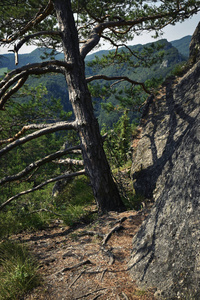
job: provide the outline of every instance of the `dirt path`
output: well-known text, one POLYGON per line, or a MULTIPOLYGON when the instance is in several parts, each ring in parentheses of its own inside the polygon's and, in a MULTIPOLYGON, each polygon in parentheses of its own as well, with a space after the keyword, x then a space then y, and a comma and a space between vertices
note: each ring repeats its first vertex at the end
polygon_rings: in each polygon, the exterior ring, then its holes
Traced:
POLYGON ((58 223, 55 227, 35 233, 17 235, 17 239, 27 243, 39 261, 40 265, 39 271, 44 279, 41 286, 25 297, 26 300, 37 299, 53 299, 60 300, 71 299, 69 300, 86 299, 90 300, 99 299, 114 299, 118 300, 123 299, 143 299, 154 300, 153 295, 155 291, 140 291, 130 277, 127 271, 127 262, 130 256, 131 247, 133 235, 137 232, 142 222, 147 214, 147 209, 140 212, 131 211, 122 213, 111 213, 101 217, 90 225, 79 224, 76 228, 70 228, 58 223))

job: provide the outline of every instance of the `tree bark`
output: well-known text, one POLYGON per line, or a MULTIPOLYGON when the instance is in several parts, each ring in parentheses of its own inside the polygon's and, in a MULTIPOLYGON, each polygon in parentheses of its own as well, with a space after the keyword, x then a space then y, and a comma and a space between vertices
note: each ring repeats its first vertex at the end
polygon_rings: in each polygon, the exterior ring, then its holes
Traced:
POLYGON ((69 92, 69 96, 74 112, 78 126, 78 130, 82 148, 82 152, 86 173, 90 179, 94 195, 99 211, 103 213, 107 211, 123 211, 125 208, 120 196, 116 185, 112 178, 111 171, 104 152, 102 138, 100 134, 99 126, 97 120, 94 115, 91 97, 87 85, 85 75, 85 68, 84 61, 80 54, 79 47, 78 35, 71 8, 71 0, 54 0, 54 5, 61 32, 65 61, 72 64, 72 68, 69 70, 66 69, 66 79, 69 92))

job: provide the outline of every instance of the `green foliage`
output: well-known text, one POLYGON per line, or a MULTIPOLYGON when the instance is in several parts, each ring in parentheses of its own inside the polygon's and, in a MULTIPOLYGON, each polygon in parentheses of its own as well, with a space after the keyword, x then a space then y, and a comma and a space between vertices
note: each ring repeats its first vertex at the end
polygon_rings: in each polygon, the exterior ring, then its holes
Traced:
MULTIPOLYGON (((168 74, 170 74, 176 64, 185 61, 185 59, 170 43, 165 40, 160 40, 160 41, 142 46, 143 45, 139 45, 119 48, 117 52, 113 51, 107 51, 107 53, 101 53, 92 60, 88 59, 87 64, 90 68, 90 74, 91 72, 91 68, 94 75, 99 73, 108 76, 125 76, 137 82, 144 82, 147 89, 151 92, 159 86, 168 74)), ((131 122, 139 116, 138 111, 143 102, 146 100, 147 96, 141 85, 133 85, 125 81, 113 80, 105 84, 105 80, 99 80, 98 83, 91 83, 90 90, 94 100, 93 100, 95 112, 98 117, 99 123, 101 128, 105 124, 110 127, 118 121, 121 115, 121 111, 128 108, 130 120, 131 122)))
POLYGON ((82 205, 78 205, 72 206, 74 205, 69 205, 66 210, 65 212, 65 216, 63 218, 64 223, 67 225, 71 226, 75 223, 81 220, 86 214, 86 213, 83 206, 82 205))
MULTIPOLYGON (((34 87, 26 85, 22 88, 15 98, 10 99, 9 106, 6 106, 6 110, 1 112, 1 123, 0 140, 11 138, 22 129, 25 124, 52 122, 69 119, 72 113, 65 113, 59 100, 53 99, 49 100, 44 98, 47 91, 45 87, 41 85, 34 87)), ((25 230, 32 230, 44 228, 49 222, 51 215, 41 210, 48 207, 48 200, 51 195, 52 189, 52 185, 44 187, 42 191, 37 191, 32 194, 28 194, 19 200, 13 202, 10 206, 0 213, 0 236, 2 237, 25 230)), ((54 133, 47 136, 43 136, 27 143, 9 152, 2 157, 0 161, 0 178, 18 173, 34 162, 46 156, 59 150, 67 139, 68 144, 78 138, 72 134, 63 132, 56 134, 54 133)), ((44 165, 30 173, 24 178, 15 182, 5 183, 1 188, 1 193, 0 204, 4 202, 10 197, 17 194, 22 191, 30 189, 44 181, 52 177, 60 175, 66 168, 50 162, 48 165, 44 165)))
POLYGON ((179 53, 180 53, 184 56, 188 58, 189 56, 189 49, 188 45, 190 44, 191 40, 191 36, 186 36, 178 40, 172 41, 171 44, 178 49, 179 53))
POLYGON ((106 134, 106 138, 104 144, 104 148, 107 156, 112 167, 119 167, 126 163, 128 159, 128 153, 130 145, 131 140, 131 136, 133 133, 135 128, 135 124, 130 125, 130 120, 128 116, 128 110, 125 110, 124 112, 117 123, 113 126, 113 129, 109 129, 105 126, 102 130, 102 134, 106 134))
MULTIPOLYGON (((16 234, 23 231, 27 231, 40 230, 46 228, 49 224, 52 219, 52 215, 44 209, 51 207, 51 201, 52 185, 47 187, 41 191, 37 191, 31 194, 25 195, 24 197, 8 206, 2 211, 0 213, 0 238, 4 238, 9 236, 13 234, 16 234)), ((16 188, 12 187, 12 193, 17 193, 16 188)), ((24 189, 27 189, 27 184, 24 182, 24 189)), ((20 184, 19 189, 22 189, 22 186, 20 184)))
POLYGON ((87 208, 94 202, 94 198, 90 184, 88 178, 84 176, 80 176, 79 178, 75 178, 68 183, 64 189, 53 201, 53 205, 56 212, 60 214, 66 224, 70 226, 79 221, 83 220, 87 222, 91 221, 91 216, 87 208))
POLYGON ((172 71, 172 74, 176 76, 183 76, 181 75, 185 74, 186 71, 188 66, 187 63, 183 62, 181 63, 176 65, 172 71))
POLYGON ((36 262, 26 247, 15 242, 8 241, 0 243, 0 278, 1 276, 0 285, 0 300, 10 300, 19 299, 26 293, 31 290, 35 287, 39 285, 40 278, 37 272, 36 262))
MULTIPOLYGON (((156 29, 155 35, 159 35, 157 31, 169 22, 174 23, 188 17, 194 13, 199 1, 181 1, 181 13, 177 13, 177 1, 150 2, 146 1, 113 0, 112 5, 107 1, 96 0, 95 5, 93 0, 72 0, 72 8, 77 17, 76 23, 79 28, 78 32, 80 41, 84 37, 88 38, 94 26, 98 24, 104 25, 108 22, 118 22, 120 27, 108 28, 102 33, 106 35, 106 40, 111 39, 113 43, 120 41, 122 43, 133 38, 134 34, 139 34, 144 30, 156 29), (128 26, 120 25, 127 21, 139 19, 143 21, 128 26), (161 18, 153 17, 156 15, 160 17, 160 13, 165 15, 161 18)), ((72 114, 66 114, 64 110, 69 111, 69 106, 63 104, 68 98, 67 90, 62 81, 58 78, 59 83, 55 84, 55 76, 31 77, 28 82, 31 86, 26 85, 6 106, 6 111, 1 113, 0 138, 5 139, 12 137, 19 131, 24 124, 47 122, 53 122, 61 120, 67 120, 72 114), (51 96, 56 94, 56 98, 63 96, 62 101, 54 100, 51 96), (42 84, 37 85, 38 77, 42 84)), ((94 96, 94 105, 101 124, 116 123, 108 132, 109 139, 105 148, 108 155, 112 154, 110 160, 113 166, 119 167, 126 162, 132 128, 130 124, 139 115, 134 112, 144 100, 145 95, 140 88, 122 83, 113 89, 114 82, 111 82, 111 90, 100 81, 99 87, 92 85, 90 89, 94 96), (133 113, 130 117, 131 105, 133 113), (104 113, 105 108, 110 115, 104 113), (106 101, 100 106, 101 100, 106 101)), ((133 80, 142 82, 146 80, 149 87, 155 87, 155 81, 151 83, 152 75, 156 78, 165 77, 170 68, 166 68, 166 64, 173 65, 175 55, 181 62, 182 58, 165 40, 160 44, 153 44, 144 47, 140 45, 133 49, 133 47, 120 49, 116 52, 110 52, 107 57, 98 58, 86 68, 91 74, 91 68, 95 65, 95 70, 109 76, 117 75, 129 76, 133 80)), ((5 155, 1 161, 0 170, 0 177, 8 176, 19 172, 32 162, 59 149, 67 137, 69 142, 74 139, 74 135, 52 134, 21 146, 5 155)), ((12 38, 18 32, 14 42, 21 39, 20 32, 33 18, 44 10, 49 1, 29 0, 25 1, 19 0, 2 0, 0 14, 0 44, 4 43, 3 38, 12 38)), ((35 193, 31 198, 27 194, 17 212, 14 202, 13 210, 5 210, 5 215, 2 219, 7 224, 15 222, 13 216, 18 217, 17 229, 34 228, 41 228, 45 223, 42 216, 35 212, 52 204, 41 194, 35 193)), ((11 184, 5 184, 2 191, 1 203, 5 201, 9 196, 17 193, 23 189, 32 188, 50 177, 61 174, 65 169, 51 163, 38 169, 23 180, 11 184)), ((47 35, 34 38, 27 42, 35 42, 40 46, 48 46, 54 50, 49 52, 45 50, 42 55, 36 50, 37 61, 55 58, 56 53, 55 48, 60 46, 60 35, 51 36, 47 35)), ((33 27, 24 34, 30 34, 44 30, 58 30, 58 25, 54 10, 52 14, 39 23, 35 22, 33 27)), ((74 220, 83 213, 82 194, 78 197, 78 188, 73 186, 76 190, 75 204, 71 203, 63 204, 67 215, 73 215, 74 220)), ((33 57, 26 56, 27 63, 33 62, 33 57)), ((49 189, 45 188, 44 192, 49 194, 49 189)), ((11 68, 7 63, 6 67, 11 68)))
POLYGON ((66 224, 70 226, 79 221, 90 222, 94 216, 90 214, 90 210, 88 208, 94 201, 92 190, 88 178, 84 176, 80 176, 80 178, 76 178, 68 182, 62 192, 56 197, 52 197, 52 190, 53 186, 52 184, 47 186, 41 190, 24 196, 20 201, 18 200, 11 205, 7 206, 4 210, 0 212, 0 237, 1 239, 23 231, 31 231, 45 229, 55 218, 63 220, 66 224))
POLYGON ((126 192, 126 197, 123 197, 123 201, 127 208, 127 209, 131 209, 131 210, 133 209, 137 211, 142 209, 143 207, 143 203, 145 200, 145 199, 144 195, 136 194, 131 191, 127 191, 129 192, 126 192))

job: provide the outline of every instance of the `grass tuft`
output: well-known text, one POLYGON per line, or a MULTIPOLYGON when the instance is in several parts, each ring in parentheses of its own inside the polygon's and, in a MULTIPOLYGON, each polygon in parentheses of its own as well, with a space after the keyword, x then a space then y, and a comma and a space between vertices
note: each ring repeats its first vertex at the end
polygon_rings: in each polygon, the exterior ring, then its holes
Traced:
POLYGON ((8 241, 0 243, 0 279, 1 277, 0 286, 0 300, 11 300, 18 299, 31 290, 35 287, 39 285, 40 278, 37 272, 37 269, 35 261, 25 246, 15 242, 8 241))

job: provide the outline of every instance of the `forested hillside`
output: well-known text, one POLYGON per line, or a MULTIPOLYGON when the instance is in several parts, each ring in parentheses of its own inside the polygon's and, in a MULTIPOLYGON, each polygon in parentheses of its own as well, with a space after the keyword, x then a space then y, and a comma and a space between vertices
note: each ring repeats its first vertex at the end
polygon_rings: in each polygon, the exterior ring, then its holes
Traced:
MULTIPOLYGON (((155 46, 153 53, 155 57, 161 53, 162 57, 150 67, 138 66, 127 67, 127 62, 121 64, 115 63, 105 66, 97 66, 89 67, 87 64, 96 58, 101 59, 113 51, 105 50, 98 51, 86 57, 86 76, 90 76, 99 73, 109 76, 126 76, 134 80, 144 82, 153 78, 155 78, 160 81, 170 74, 176 65, 186 60, 189 54, 189 45, 191 38, 189 35, 181 39, 171 42, 167 42, 167 40, 163 40, 153 43, 155 46), (159 49, 156 48, 159 44, 163 46, 159 49)), ((50 101, 53 98, 61 99, 64 110, 68 112, 72 110, 68 95, 66 82, 64 76, 51 74, 40 77, 33 77, 26 82, 31 86, 36 87, 39 83, 46 87, 48 93, 44 96, 50 101)), ((95 109, 95 113, 99 120, 100 126, 105 124, 109 127, 118 120, 120 115, 119 111, 108 109, 108 113, 105 113, 105 108, 111 105, 114 106, 119 105, 119 97, 118 93, 124 86, 128 86, 127 83, 119 84, 114 95, 102 95, 100 90, 104 83, 102 80, 98 83, 99 93, 95 93, 93 100, 93 104, 95 109)), ((49 49, 39 48, 30 53, 19 55, 19 64, 15 67, 14 58, 14 54, 5 54, 0 59, 0 74, 7 70, 11 70, 15 68, 19 68, 29 63, 34 63, 44 61, 50 57, 59 60, 65 59, 62 53, 52 52, 49 49)), ((139 54, 147 47, 151 46, 153 44, 148 44, 144 45, 137 45, 128 47, 133 51, 139 54)), ((135 112, 128 113, 132 120, 135 116, 135 112)), ((127 51, 123 46, 120 51, 127 51)), ((134 58, 131 59, 134 63, 134 58)))

